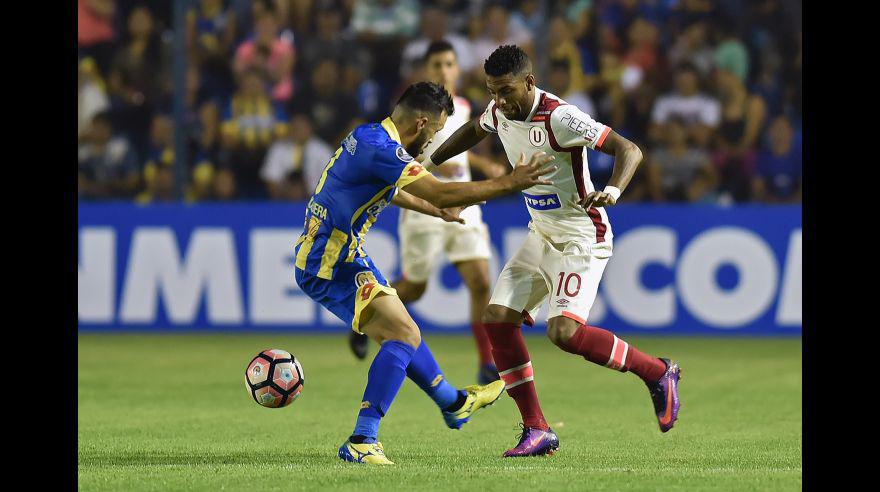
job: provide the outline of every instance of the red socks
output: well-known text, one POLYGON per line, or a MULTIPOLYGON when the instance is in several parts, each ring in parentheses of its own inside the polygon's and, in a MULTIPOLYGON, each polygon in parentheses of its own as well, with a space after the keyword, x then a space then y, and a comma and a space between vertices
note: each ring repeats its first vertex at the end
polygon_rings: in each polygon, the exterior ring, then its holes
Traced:
POLYGON ((510 397, 514 399, 520 411, 525 426, 548 430, 548 425, 541 410, 533 381, 534 377, 530 359, 519 325, 510 323, 488 323, 483 325, 491 343, 491 349, 499 374, 506 384, 506 389, 510 397))
POLYGON ((570 353, 582 356, 591 362, 624 372, 629 371, 633 372, 647 383, 652 383, 658 380, 666 371, 666 366, 663 361, 655 357, 648 356, 607 330, 597 327, 581 325, 574 334, 562 348, 570 353))
POLYGON ((484 366, 494 363, 492 353, 492 348, 489 337, 486 331, 485 326, 481 323, 471 323, 471 329, 475 339, 479 356, 480 366, 484 366))

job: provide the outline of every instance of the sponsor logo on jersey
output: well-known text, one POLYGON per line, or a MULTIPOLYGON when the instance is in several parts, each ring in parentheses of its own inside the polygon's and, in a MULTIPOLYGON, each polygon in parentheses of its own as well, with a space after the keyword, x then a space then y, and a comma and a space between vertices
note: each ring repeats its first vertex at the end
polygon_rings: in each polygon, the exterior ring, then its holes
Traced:
POLYGON ((531 195, 527 193, 523 193, 526 205, 531 208, 537 210, 548 210, 561 208, 561 203, 557 194, 537 195, 531 195))
POLYGON ((376 217, 383 209, 387 207, 389 203, 384 198, 367 208, 366 213, 373 216, 376 217))
POLYGON ((416 176, 422 172, 424 168, 422 165, 418 164, 411 164, 407 173, 408 176, 416 176))
POLYGON ((410 162, 414 160, 414 158, 409 154, 408 154, 404 148, 399 146, 396 150, 396 155, 401 161, 406 162, 410 162))
POLYGON ((370 271, 363 271, 356 274, 355 279, 355 283, 358 288, 369 283, 377 283, 374 274, 370 271))
POLYGON ((545 145, 547 141, 547 136, 545 131, 543 128, 536 126, 532 126, 529 131, 529 142, 534 146, 539 148, 545 145))

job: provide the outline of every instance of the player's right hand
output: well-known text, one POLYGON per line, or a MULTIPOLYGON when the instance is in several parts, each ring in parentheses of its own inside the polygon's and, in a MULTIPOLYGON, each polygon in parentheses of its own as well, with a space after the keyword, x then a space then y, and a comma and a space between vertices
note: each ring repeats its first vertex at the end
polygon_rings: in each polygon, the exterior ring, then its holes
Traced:
POLYGON ((551 181, 543 179, 540 177, 556 170, 556 166, 546 165, 551 161, 555 159, 555 156, 548 156, 544 151, 540 151, 532 155, 527 164, 525 162, 525 156, 523 152, 509 177, 513 180, 513 190, 520 191, 536 185, 553 185, 551 181))

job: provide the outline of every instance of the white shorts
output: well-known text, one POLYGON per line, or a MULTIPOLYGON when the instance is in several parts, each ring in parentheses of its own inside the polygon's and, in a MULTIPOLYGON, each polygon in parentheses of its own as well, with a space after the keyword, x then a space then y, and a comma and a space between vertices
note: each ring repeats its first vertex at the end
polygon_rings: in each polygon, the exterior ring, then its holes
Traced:
POLYGON ((589 243, 582 240, 574 240, 563 243, 553 243, 531 230, 523 245, 505 265, 495 285, 490 304, 501 305, 522 313, 529 325, 534 324, 534 319, 544 301, 549 297, 548 320, 558 316, 564 316, 585 325, 596 296, 600 280, 611 254, 610 250, 603 248, 592 249, 589 243))
POLYGON ((473 206, 464 210, 461 215, 467 224, 445 222, 440 218, 428 216, 407 210, 401 211, 399 234, 401 243, 402 269, 404 278, 417 283, 427 282, 442 252, 451 263, 490 258, 491 252, 487 227, 481 218, 479 207, 473 206))

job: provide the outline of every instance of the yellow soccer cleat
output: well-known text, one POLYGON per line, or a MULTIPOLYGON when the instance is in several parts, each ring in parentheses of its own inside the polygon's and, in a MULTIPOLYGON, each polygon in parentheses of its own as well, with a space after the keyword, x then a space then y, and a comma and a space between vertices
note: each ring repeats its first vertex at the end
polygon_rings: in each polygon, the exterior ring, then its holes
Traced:
POLYGON ((475 385, 464 387, 463 390, 467 392, 467 397, 463 405, 459 410, 452 412, 443 411, 443 417, 448 427, 454 429, 460 429, 466 423, 475 412, 481 408, 492 405, 501 395, 504 392, 505 384, 503 380, 498 380, 486 385, 475 385))
POLYGON ((394 463, 385 456, 384 449, 381 442, 356 444, 347 440, 338 450, 338 457, 344 461, 377 465, 393 465, 394 463))

